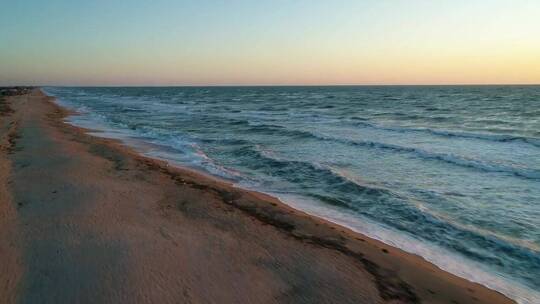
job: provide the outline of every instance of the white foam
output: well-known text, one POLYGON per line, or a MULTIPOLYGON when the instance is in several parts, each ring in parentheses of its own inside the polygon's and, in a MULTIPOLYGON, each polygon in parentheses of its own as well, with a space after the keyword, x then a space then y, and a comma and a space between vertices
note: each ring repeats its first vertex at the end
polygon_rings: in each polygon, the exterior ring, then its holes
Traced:
MULTIPOLYGON (((498 291, 522 304, 540 304, 540 292, 531 289, 502 276, 491 272, 483 265, 469 260, 457 254, 453 254, 438 246, 429 244, 410 236, 396 232, 390 228, 374 222, 366 218, 361 218, 356 214, 351 214, 344 211, 331 208, 319 202, 300 196, 279 193, 265 192, 268 194, 278 198, 286 204, 294 208, 340 225, 373 238, 391 246, 399 248, 405 251, 422 257, 441 269, 463 278, 483 285, 491 289, 498 291)), ((256 188, 250 188, 251 190, 266 192, 256 188)))

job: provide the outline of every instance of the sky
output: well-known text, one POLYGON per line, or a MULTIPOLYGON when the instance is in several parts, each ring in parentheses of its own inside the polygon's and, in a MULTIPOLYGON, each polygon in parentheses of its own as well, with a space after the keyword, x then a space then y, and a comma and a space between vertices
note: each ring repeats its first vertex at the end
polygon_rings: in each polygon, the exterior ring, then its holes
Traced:
POLYGON ((370 0, 296 0, 250 1, 112 0, 74 1, 70 0, 16 1, 0 0, 0 85, 256 85, 411 84, 540 84, 540 1, 536 0, 447 0, 370 0))

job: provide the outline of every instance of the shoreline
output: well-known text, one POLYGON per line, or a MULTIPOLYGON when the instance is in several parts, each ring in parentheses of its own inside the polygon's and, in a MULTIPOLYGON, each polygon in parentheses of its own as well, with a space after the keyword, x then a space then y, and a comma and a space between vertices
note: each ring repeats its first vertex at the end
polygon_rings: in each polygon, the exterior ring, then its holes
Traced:
MULTIPOLYGON (((500 276, 496 272, 492 272, 486 265, 469 260, 457 254, 446 251, 445 248, 417 241, 414 237, 400 234, 388 228, 379 226, 368 219, 362 219, 346 214, 337 213, 324 205, 300 196, 289 196, 271 192, 261 188, 247 186, 230 179, 199 166, 186 164, 167 156, 153 155, 151 151, 155 148, 159 150, 172 148, 160 144, 148 142, 120 129, 111 128, 99 123, 96 128, 90 120, 77 120, 77 116, 85 114, 73 112, 74 120, 71 116, 66 117, 65 122, 73 126, 78 127, 92 136, 119 141, 124 146, 146 157, 160 161, 183 170, 188 170, 207 178, 216 179, 240 190, 249 191, 269 196, 272 200, 277 200, 282 204, 305 215, 314 217, 368 238, 416 256, 434 265, 441 270, 471 282, 476 283, 498 292, 520 303, 533 303, 537 293, 526 286, 500 276)), ((64 103, 53 95, 55 104, 67 109, 73 108, 68 103, 64 103)))
MULTIPOLYGON (((406 244, 418 240, 406 235, 399 235, 387 228, 378 227, 376 223, 346 215, 341 216, 329 216, 321 213, 317 209, 323 207, 309 208, 308 204, 317 202, 306 200, 300 203, 293 198, 282 197, 277 193, 268 192, 263 189, 251 188, 238 184, 234 181, 221 176, 215 175, 201 167, 191 166, 169 159, 146 154, 145 149, 152 148, 156 144, 148 143, 143 140, 119 136, 101 135, 110 132, 88 127, 79 126, 74 122, 65 120, 66 123, 92 136, 112 141, 143 157, 162 163, 166 167, 189 172, 200 176, 204 179, 211 179, 243 191, 252 192, 256 195, 261 195, 271 201, 278 201, 283 207, 288 208, 308 217, 313 217, 330 225, 334 225, 339 229, 343 229, 354 235, 359 235, 373 242, 378 242, 390 248, 397 249, 419 258, 423 261, 434 265, 437 269, 451 274, 457 277, 495 291, 519 303, 529 304, 533 301, 529 298, 522 298, 520 302, 520 297, 512 297, 512 295, 528 295, 531 291, 520 285, 513 285, 486 269, 462 257, 444 252, 444 248, 422 244, 407 248, 406 244), (455 265, 464 265, 468 267, 473 267, 474 271, 464 271, 462 266, 458 269, 455 265), (481 272, 481 278, 475 275, 481 272), (431 254, 423 255, 426 251, 431 254), (499 290, 497 286, 503 286, 499 290), (485 282, 493 282, 491 284, 485 282)), ((66 106, 54 101, 54 103, 70 113, 66 106)), ((73 111, 65 117, 81 115, 80 113, 73 111)))
MULTIPOLYGON (((102 159, 110 168, 104 171, 117 179, 128 179, 131 185, 140 185, 144 182, 149 184, 148 189, 166 188, 171 194, 156 203, 141 201, 145 209, 154 210, 157 203, 160 216, 152 216, 152 221, 158 222, 173 219, 170 230, 176 229, 173 224, 178 222, 180 213, 191 221, 204 225, 217 222, 231 230, 226 235, 236 240, 241 233, 236 225, 242 223, 265 234, 273 244, 289 244, 290 248, 281 254, 292 254, 291 248, 296 247, 311 252, 316 261, 341 261, 337 264, 356 269, 340 281, 352 284, 349 280, 358 274, 365 290, 361 291, 364 300, 371 302, 415 303, 513 303, 510 299, 497 292, 444 271, 420 257, 390 246, 345 227, 296 209, 267 194, 236 187, 231 183, 190 169, 170 166, 167 162, 144 156, 117 140, 97 137, 87 134, 88 130, 64 123, 64 119, 70 112, 53 102, 52 97, 45 96, 38 88, 30 94, 9 98, 15 109, 11 117, 18 115, 21 122, 14 123, 19 129, 25 126, 24 118, 20 117, 23 109, 28 109, 28 100, 41 105, 34 110, 33 120, 28 118, 26 124, 40 125, 55 141, 67 146, 71 142, 76 143, 77 149, 71 150, 70 157, 77 159, 86 150, 90 150, 94 157, 102 159), (184 191, 192 193, 188 198, 209 205, 185 207, 190 203, 171 204, 184 191), (147 174, 168 185, 164 186, 152 180, 147 180, 142 175, 147 174), (207 212, 208 214, 194 216, 189 214, 191 209, 196 210, 195 214, 207 212), (229 217, 239 222, 231 223, 229 217), (38 121, 40 117, 48 117, 42 121, 38 121), (206 197, 202 202, 198 196, 206 197), (26 104, 20 101, 26 97, 26 104)), ((159 233, 170 242, 180 242, 168 233, 164 233, 159 233)), ((248 239, 245 246, 257 248, 263 245, 248 239)), ((341 288, 351 288, 349 296, 354 295, 355 290, 351 284, 341 288)), ((15 201, 22 194, 12 190, 15 201)), ((320 270, 321 275, 328 275, 332 270, 320 270)), ((17 162, 17 158, 9 155, 10 162, 17 162)), ((243 261, 237 261, 238 267, 243 269, 243 261)), ((88 158, 89 164, 96 160, 88 158)), ((193 229, 188 225, 183 229, 193 229)))

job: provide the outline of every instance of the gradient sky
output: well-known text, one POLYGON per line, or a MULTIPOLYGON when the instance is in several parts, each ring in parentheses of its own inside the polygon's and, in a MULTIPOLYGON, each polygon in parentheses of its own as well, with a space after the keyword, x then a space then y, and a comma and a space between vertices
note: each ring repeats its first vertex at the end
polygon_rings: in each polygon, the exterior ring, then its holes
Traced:
POLYGON ((298 0, 248 1, 98 0, 88 1, 56 0, 38 1, 2 1, 0 9, 0 85, 26 84, 37 85, 213 85, 300 84, 451 84, 540 83, 540 1, 465 0, 385 1, 334 1, 298 0))

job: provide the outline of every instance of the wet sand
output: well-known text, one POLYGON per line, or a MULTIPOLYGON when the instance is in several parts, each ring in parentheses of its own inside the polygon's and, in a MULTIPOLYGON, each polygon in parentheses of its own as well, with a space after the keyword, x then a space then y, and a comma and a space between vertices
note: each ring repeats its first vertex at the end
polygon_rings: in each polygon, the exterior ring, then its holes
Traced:
POLYGON ((499 293, 444 272, 423 259, 328 222, 292 209, 273 198, 259 193, 238 189, 227 183, 186 169, 170 167, 165 163, 141 156, 118 142, 87 135, 84 130, 65 124, 62 119, 68 114, 37 89, 27 94, 0 99, 0 298, 3 303, 490 303, 514 303, 499 293))

